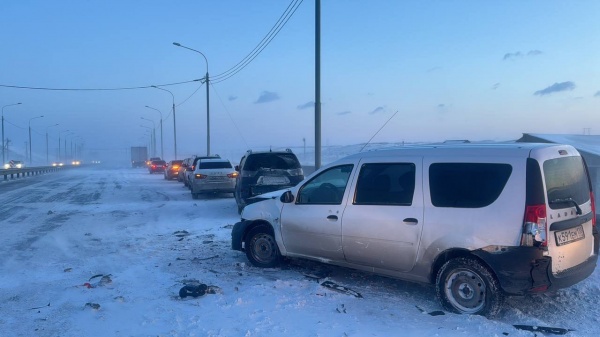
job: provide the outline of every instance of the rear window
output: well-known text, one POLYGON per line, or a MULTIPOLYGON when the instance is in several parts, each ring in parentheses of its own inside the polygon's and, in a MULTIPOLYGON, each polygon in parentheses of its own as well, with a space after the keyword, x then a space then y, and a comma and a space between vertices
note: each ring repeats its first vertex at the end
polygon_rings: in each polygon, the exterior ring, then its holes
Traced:
POLYGON ((170 163, 173 165, 181 165, 183 161, 184 160, 174 160, 170 163))
POLYGON ((257 154, 253 154, 248 156, 243 169, 249 171, 257 171, 262 168, 277 169, 287 170, 292 169, 297 169, 301 168, 300 164, 296 156, 292 153, 259 153, 257 154))
POLYGON ((498 198, 505 186, 512 171, 512 166, 508 164, 484 163, 437 163, 430 166, 429 173, 431 201, 434 206, 439 207, 470 208, 476 208, 485 207, 491 204, 498 198))
POLYGON ((232 166, 230 162, 226 161, 205 161, 207 162, 200 161, 198 167, 198 169, 217 169, 232 168, 232 166))
POLYGON ((152 164, 155 165, 166 165, 166 162, 161 160, 155 160, 157 161, 152 161, 152 164))
POLYGON ((568 207, 572 207, 572 204, 568 204, 568 200, 572 199, 579 205, 588 201, 590 197, 590 193, 588 180, 583 161, 581 157, 564 157, 544 161, 543 168, 546 186, 548 202, 551 209, 558 209, 568 207))

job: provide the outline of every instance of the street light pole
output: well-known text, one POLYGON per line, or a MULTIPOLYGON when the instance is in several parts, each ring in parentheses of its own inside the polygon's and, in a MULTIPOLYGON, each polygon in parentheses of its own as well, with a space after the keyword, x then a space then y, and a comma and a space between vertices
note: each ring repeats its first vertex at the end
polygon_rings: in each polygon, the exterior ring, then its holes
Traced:
POLYGON ((5 149, 6 149, 4 141, 5 141, 4 136, 4 118, 3 116, 4 112, 4 108, 10 106, 19 105, 23 103, 18 103, 6 105, 2 107, 2 165, 6 164, 5 163, 5 149))
MULTIPOLYGON (((141 117, 141 119, 152 122, 153 126, 152 132, 153 136, 153 140, 152 144, 153 150, 153 157, 156 157, 156 126, 153 120, 148 119, 143 117, 141 117)), ((164 159, 162 156, 161 159, 164 159)))
POLYGON ((197 50, 184 46, 179 43, 175 42, 173 42, 174 45, 183 48, 196 52, 203 56, 204 60, 205 58, 206 66, 205 82, 206 86, 206 100, 207 122, 207 156, 210 156, 210 123, 209 100, 209 72, 208 61, 205 55, 201 52, 197 50))
POLYGON ((32 166, 32 147, 31 128, 31 120, 44 117, 43 115, 35 117, 31 118, 30 117, 29 124, 29 165, 32 166))
POLYGON ((161 90, 166 91, 170 93, 172 97, 172 106, 173 118, 174 138, 174 159, 177 159, 177 145, 176 126, 176 118, 175 109, 174 96, 172 92, 166 89, 155 86, 151 86, 154 88, 161 90))
POLYGON ((163 120, 162 113, 160 110, 153 108, 149 106, 144 106, 147 108, 152 109, 159 112, 160 116, 160 125, 161 143, 161 157, 164 161, 165 158, 164 157, 163 138, 163 120))
POLYGON ((54 124, 56 125, 47 126, 46 131, 46 151, 47 157, 46 164, 49 164, 49 150, 48 133, 48 128, 60 125, 58 124, 54 124))
POLYGON ((58 144, 58 160, 60 163, 61 159, 61 150, 60 152, 61 146, 61 141, 60 134, 61 134, 65 132, 69 132, 70 130, 66 129, 68 130, 64 130, 60 132, 59 131, 58 144))

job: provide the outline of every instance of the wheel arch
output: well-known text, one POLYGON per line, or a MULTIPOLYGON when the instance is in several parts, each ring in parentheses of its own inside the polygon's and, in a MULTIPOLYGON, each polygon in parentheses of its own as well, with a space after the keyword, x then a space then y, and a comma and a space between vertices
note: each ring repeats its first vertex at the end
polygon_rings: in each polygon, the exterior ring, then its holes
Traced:
POLYGON ((430 273, 429 278, 429 282, 435 285, 437 276, 440 270, 445 263, 453 259, 462 257, 471 258, 478 261, 482 265, 489 271, 496 280, 498 280, 496 273, 492 267, 483 259, 469 250, 460 248, 456 248, 452 249, 449 249, 441 253, 437 256, 432 264, 430 273))
POLYGON ((274 237, 276 237, 274 229, 272 225, 267 221, 260 219, 262 220, 256 220, 248 223, 244 229, 243 233, 241 237, 242 245, 242 251, 246 251, 245 246, 246 248, 246 243, 248 239, 248 234, 255 228, 262 226, 266 227, 274 237))

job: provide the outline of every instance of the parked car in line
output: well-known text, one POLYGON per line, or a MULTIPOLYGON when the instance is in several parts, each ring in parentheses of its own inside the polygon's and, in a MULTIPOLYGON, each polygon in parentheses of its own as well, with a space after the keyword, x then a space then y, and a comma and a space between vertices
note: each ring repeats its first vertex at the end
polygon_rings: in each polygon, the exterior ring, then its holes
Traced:
POLYGON ((212 159, 201 159, 197 161, 195 169, 193 173, 192 181, 190 185, 192 197, 195 199, 199 198, 200 194, 219 193, 233 193, 235 189, 235 183, 238 173, 234 168, 231 162, 226 159, 212 159))
POLYGON ((184 160, 171 160, 167 165, 164 171, 164 179, 166 179, 170 180, 176 178, 178 175, 179 169, 183 161, 184 160))
POLYGON ((238 214, 248 204, 252 202, 251 198, 257 195, 285 188, 294 186, 304 179, 304 174, 300 163, 297 157, 290 149, 280 151, 254 151, 248 150, 245 155, 241 158, 240 162, 236 169, 240 173, 236 180, 236 185, 234 194, 238 209, 238 214))
POLYGON ((185 173, 184 174, 184 185, 189 188, 191 189, 191 185, 193 177, 193 173, 199 160, 204 159, 219 158, 221 157, 217 154, 218 155, 206 156, 198 156, 194 157, 190 160, 190 164, 186 169, 185 173))
POLYGON ((158 172, 164 172, 164 171, 166 168, 166 162, 162 160, 153 160, 148 167, 149 173, 152 174, 158 172))
POLYGON ((189 167, 193 158, 189 157, 191 158, 185 158, 179 168, 177 178, 178 182, 184 182, 185 174, 187 167, 189 167))
POLYGON ((16 160, 10 160, 8 163, 4 164, 4 168, 6 169, 13 168, 24 168, 25 166, 25 165, 22 161, 16 160))
POLYGON ((595 202, 587 166, 576 149, 567 144, 508 144, 419 146, 359 153, 339 160, 320 169, 295 187, 262 195, 260 201, 244 207, 241 220, 232 228, 232 249, 244 251, 252 264, 261 267, 276 267, 283 256, 306 258, 407 280, 434 284, 439 301, 445 309, 453 312, 494 316, 501 308, 505 295, 520 295, 553 291, 576 284, 593 274, 598 259, 599 237, 595 213, 595 202))
POLYGON ((153 161, 158 161, 163 160, 159 157, 153 157, 149 158, 146 162, 146 165, 149 166, 150 166, 153 161))

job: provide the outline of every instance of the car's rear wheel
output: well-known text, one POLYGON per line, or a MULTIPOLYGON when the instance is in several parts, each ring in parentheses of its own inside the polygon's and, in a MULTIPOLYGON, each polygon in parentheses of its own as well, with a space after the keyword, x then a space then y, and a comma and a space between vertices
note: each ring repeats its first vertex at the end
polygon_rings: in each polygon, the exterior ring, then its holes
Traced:
POLYGON ((487 268, 474 258, 462 257, 450 260, 444 264, 438 273, 436 280, 437 297, 445 309, 456 313, 467 314, 474 314, 488 316, 493 316, 500 311, 504 296, 496 278, 487 268))
POLYGON ((245 251, 250 262, 255 266, 265 268, 275 267, 279 265, 281 260, 281 255, 271 229, 269 227, 262 225, 263 226, 258 226, 252 229, 249 233, 246 240, 245 251))

